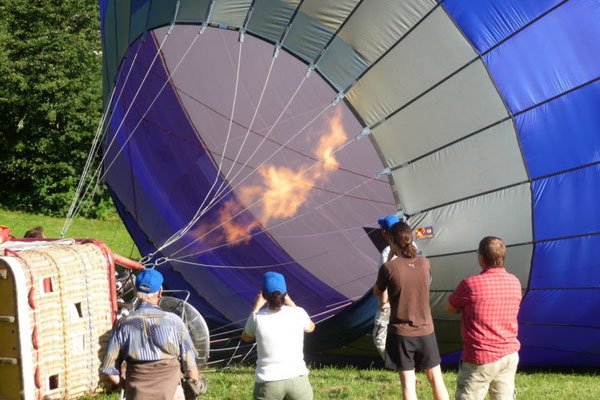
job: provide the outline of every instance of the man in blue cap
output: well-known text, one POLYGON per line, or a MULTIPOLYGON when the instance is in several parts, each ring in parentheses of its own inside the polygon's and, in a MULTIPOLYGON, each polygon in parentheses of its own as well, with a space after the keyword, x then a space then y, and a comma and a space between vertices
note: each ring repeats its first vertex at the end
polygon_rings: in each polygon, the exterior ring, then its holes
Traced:
POLYGON ((179 387, 181 378, 181 371, 185 371, 187 388, 200 393, 204 390, 205 383, 200 384, 195 352, 189 333, 181 318, 158 307, 158 303, 162 295, 163 276, 155 269, 144 269, 137 277, 135 286, 139 303, 135 310, 116 324, 111 334, 106 355, 100 369, 116 385, 122 385, 121 366, 123 361, 127 362, 125 381, 126 398, 130 400, 139 399, 159 399, 170 400, 181 397, 183 393, 179 387))
POLYGON ((241 338, 245 341, 250 341, 256 338, 257 346, 257 356, 255 383, 253 396, 255 400, 313 400, 313 392, 308 377, 308 370, 304 361, 303 347, 304 333, 313 332, 315 326, 304 309, 297 307, 288 294, 284 275, 271 271, 264 274, 261 292, 256 296, 251 315, 248 319, 241 338), (268 308, 260 310, 266 303, 268 308))

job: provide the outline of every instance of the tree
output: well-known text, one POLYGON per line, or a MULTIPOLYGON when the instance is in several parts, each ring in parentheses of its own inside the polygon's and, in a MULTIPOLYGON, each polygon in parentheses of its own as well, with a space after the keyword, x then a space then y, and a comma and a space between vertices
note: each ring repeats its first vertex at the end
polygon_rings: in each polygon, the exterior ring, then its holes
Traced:
MULTIPOLYGON (((3 193, 0 204, 5 208, 65 216, 73 196, 101 115, 102 103, 100 26, 97 1, 93 0, 2 0, 0 4, 0 178, 3 193)), ((109 208, 107 194, 102 190, 101 196, 97 196, 88 214, 97 216, 109 208)))

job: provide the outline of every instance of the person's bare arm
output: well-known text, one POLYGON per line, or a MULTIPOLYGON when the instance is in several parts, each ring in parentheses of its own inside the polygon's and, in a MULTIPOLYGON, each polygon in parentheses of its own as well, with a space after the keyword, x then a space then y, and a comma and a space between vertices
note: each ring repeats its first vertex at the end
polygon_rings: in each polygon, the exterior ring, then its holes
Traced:
POLYGON ((254 340, 254 337, 250 335, 245 331, 244 330, 241 336, 241 340, 246 342, 250 342, 250 341, 254 340))
POLYGON ((449 300, 446 300, 445 307, 445 311, 449 313, 458 314, 461 312, 461 309, 459 309, 455 307, 450 304, 449 300))
POLYGON ((120 375, 107 375, 110 380, 113 384, 115 386, 119 386, 120 384, 121 379, 120 375))
POLYGON ((197 365, 195 365, 186 371, 186 376, 195 380, 199 380, 199 373, 197 365))

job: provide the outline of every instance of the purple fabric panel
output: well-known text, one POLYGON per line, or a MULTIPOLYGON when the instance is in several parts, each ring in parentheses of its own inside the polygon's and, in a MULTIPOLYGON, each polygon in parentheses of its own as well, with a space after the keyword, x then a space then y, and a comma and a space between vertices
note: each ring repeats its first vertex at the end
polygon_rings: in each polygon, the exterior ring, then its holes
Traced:
MULTIPOLYGON (((261 104, 251 130, 246 137, 266 81, 273 53, 272 45, 251 36, 247 36, 243 44, 234 122, 227 148, 224 143, 235 89, 237 58, 240 47, 237 32, 210 28, 194 44, 194 51, 188 54, 173 79, 182 103, 197 131, 215 159, 220 160, 222 153, 226 155, 223 165, 224 172, 233 169, 229 179, 234 180, 238 195, 247 189, 260 186, 266 180, 254 170, 261 165, 290 171, 309 179, 312 187, 304 202, 291 217, 270 219, 267 224, 268 231, 287 253, 320 280, 349 297, 360 296, 373 285, 379 254, 361 228, 375 225, 378 217, 395 212, 395 203, 387 178, 373 179, 383 166, 369 139, 351 141, 363 129, 345 103, 341 102, 329 109, 313 121, 331 102, 336 94, 316 73, 305 79, 307 66, 286 52, 281 52, 274 62, 261 104), (345 141, 351 143, 334 154, 340 168, 329 170, 316 167, 322 174, 300 173, 315 165, 317 158, 315 150, 323 137, 330 135, 334 124, 336 120, 346 137, 332 147, 339 149, 345 141), (294 93, 296 94, 281 119, 271 128, 294 93), (244 147, 237 157, 242 142, 244 147)), ((178 45, 165 45, 165 63, 174 69, 198 31, 191 26, 177 26, 168 38, 178 45)), ((259 218, 264 212, 262 202, 250 209, 259 218)), ((164 30, 155 32, 160 42, 164 30)))
MULTIPOLYGON (((138 213, 138 225, 153 242, 161 243, 171 234, 186 224, 196 211, 214 179, 216 171, 213 162, 204 150, 179 103, 172 87, 167 85, 130 139, 130 152, 122 152, 107 176, 107 182, 129 212, 138 213), (133 203, 133 185, 135 185, 137 204, 133 203), (133 169, 135 181, 131 181, 129 168, 133 169), (131 164, 127 159, 131 153, 131 164)), ((245 265, 249 266, 292 263, 276 269, 286 276, 290 293, 310 312, 322 311, 324 305, 342 301, 345 297, 321 282, 292 260, 269 235, 263 234, 254 237, 250 242, 216 249, 188 259, 195 262, 219 265, 245 265)), ((245 317, 251 303, 259 289, 262 275, 268 269, 215 269, 172 263, 173 269, 181 274, 197 291, 226 316, 233 320, 245 317)), ((117 128, 129 104, 134 104, 119 132, 117 143, 124 143, 151 104, 168 75, 161 64, 157 61, 134 102, 133 97, 157 50, 154 40, 146 40, 143 44, 121 100, 121 111, 110 124, 114 132, 117 128)), ((205 216, 197 227, 176 246, 165 249, 164 254, 168 255, 181 246, 194 240, 203 226, 215 226, 222 202, 205 216)), ((179 255, 188 254, 208 249, 215 244, 207 235, 206 240, 196 242, 179 255)), ((242 225, 252 223, 255 217, 246 211, 235 220, 242 225)), ((121 144, 108 151, 106 166, 110 163, 121 144)), ((237 200, 232 194, 225 198, 235 204, 237 200)))

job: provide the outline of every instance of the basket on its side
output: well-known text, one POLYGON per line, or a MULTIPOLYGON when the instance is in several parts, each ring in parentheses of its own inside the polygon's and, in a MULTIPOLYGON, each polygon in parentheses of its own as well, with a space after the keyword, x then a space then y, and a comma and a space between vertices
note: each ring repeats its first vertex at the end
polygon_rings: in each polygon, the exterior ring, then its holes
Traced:
POLYGON ((47 241, 16 252, 21 242, 10 242, 2 244, 5 256, 0 257, 0 335, 3 339, 0 345, 0 399, 74 399, 100 391, 107 383, 98 371, 105 350, 116 313, 114 278, 114 263, 111 255, 102 243, 53 242, 47 241))

